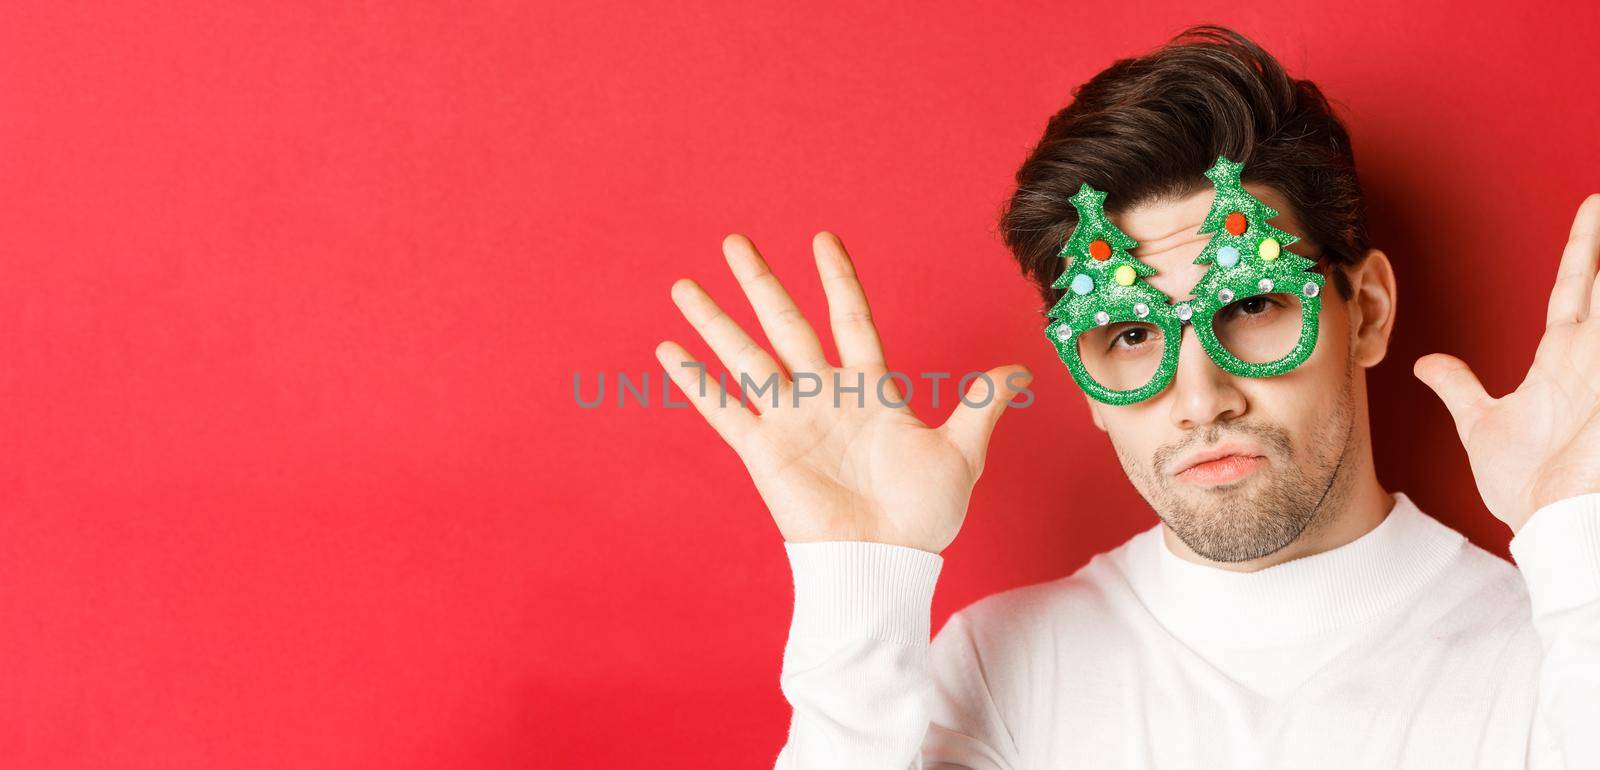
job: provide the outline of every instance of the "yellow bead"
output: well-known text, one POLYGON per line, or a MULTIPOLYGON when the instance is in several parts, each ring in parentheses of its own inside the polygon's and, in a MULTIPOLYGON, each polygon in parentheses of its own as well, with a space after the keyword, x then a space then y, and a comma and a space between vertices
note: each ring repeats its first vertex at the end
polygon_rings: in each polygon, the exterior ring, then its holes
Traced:
POLYGON ((1274 260, 1279 257, 1281 250, 1281 246, 1277 240, 1269 237, 1263 240, 1259 245, 1258 254, 1263 260, 1270 261, 1274 260))
POLYGON ((1136 271, 1130 266, 1124 265, 1118 267, 1114 273, 1114 280, 1120 285, 1125 286, 1129 286, 1133 284, 1137 278, 1136 271))

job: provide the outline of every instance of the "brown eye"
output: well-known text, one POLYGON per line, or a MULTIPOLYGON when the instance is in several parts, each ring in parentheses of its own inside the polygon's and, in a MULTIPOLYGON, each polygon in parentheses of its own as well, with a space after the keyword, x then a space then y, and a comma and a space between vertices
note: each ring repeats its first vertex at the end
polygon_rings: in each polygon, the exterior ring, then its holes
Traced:
POLYGON ((1107 349, 1112 350, 1118 349, 1129 350, 1135 349, 1149 344, 1152 338, 1151 327, 1140 324, 1131 324, 1116 334, 1111 335, 1107 349))
POLYGON ((1224 309, 1227 313, 1235 317, 1257 317, 1269 314, 1288 305, 1275 294, 1259 294, 1235 302, 1224 309))

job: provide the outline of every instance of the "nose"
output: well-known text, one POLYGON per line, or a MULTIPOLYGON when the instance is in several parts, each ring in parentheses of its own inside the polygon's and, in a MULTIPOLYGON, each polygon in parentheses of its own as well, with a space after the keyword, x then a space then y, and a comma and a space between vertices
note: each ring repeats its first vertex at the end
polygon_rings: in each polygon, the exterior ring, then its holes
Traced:
POLYGON ((1246 400, 1242 391, 1237 388, 1236 378, 1216 365, 1207 354, 1196 333, 1185 323, 1180 339, 1181 348, 1176 372, 1172 383, 1171 418, 1174 426, 1187 431, 1213 422, 1230 420, 1242 416, 1246 408, 1246 400))

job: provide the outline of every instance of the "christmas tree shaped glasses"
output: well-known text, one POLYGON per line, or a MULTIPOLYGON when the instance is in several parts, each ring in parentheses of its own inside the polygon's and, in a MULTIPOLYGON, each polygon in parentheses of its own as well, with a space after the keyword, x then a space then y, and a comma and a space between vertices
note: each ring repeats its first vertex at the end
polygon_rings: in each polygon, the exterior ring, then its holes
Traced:
POLYGON ((1284 248, 1300 239, 1267 223, 1279 213, 1246 192, 1239 179, 1242 165, 1220 157, 1206 175, 1216 188, 1211 208, 1199 231, 1214 235, 1194 263, 1211 266, 1192 289, 1193 299, 1173 305, 1170 297, 1142 279, 1157 272, 1128 252, 1138 244, 1105 218, 1103 193, 1085 184, 1071 200, 1080 218, 1060 256, 1071 261, 1053 288, 1069 289, 1050 311, 1046 333, 1079 386, 1093 398, 1115 406, 1136 403, 1163 391, 1175 375, 1184 323, 1191 324, 1207 355, 1222 369, 1237 376, 1262 377, 1278 375, 1296 368, 1310 355, 1318 336, 1319 296, 1326 277, 1311 270, 1315 263, 1284 248))

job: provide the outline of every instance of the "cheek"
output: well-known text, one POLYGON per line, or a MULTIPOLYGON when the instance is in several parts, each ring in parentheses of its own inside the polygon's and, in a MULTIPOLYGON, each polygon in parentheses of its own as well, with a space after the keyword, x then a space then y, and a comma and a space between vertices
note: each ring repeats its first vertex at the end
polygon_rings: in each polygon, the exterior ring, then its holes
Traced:
POLYGON ((1171 426, 1162 421, 1157 413, 1146 415, 1123 414, 1105 418, 1106 432, 1121 465, 1129 475, 1143 474, 1159 446, 1151 439, 1164 435, 1171 426))
POLYGON ((1319 397, 1311 397, 1304 387, 1291 387, 1284 383, 1262 383, 1267 386, 1250 394, 1251 408, 1247 422, 1263 427, 1289 443, 1291 452, 1298 452, 1305 431, 1317 421, 1320 401, 1319 397))
POLYGON ((1268 401, 1252 400, 1254 406, 1276 412, 1285 426, 1300 423, 1297 417, 1302 412, 1326 412, 1346 386, 1349 375, 1351 348, 1346 315, 1340 309, 1324 306, 1320 314, 1317 341, 1311 353, 1299 367, 1281 376, 1264 380, 1257 396, 1268 401))
POLYGON ((1350 326, 1346 308, 1340 303, 1324 303, 1318 315, 1318 331, 1316 343, 1311 354, 1301 368, 1333 368, 1342 371, 1349 357, 1352 341, 1349 336, 1350 326))
POLYGON ((1290 374, 1261 381, 1249 394, 1251 405, 1249 422, 1266 427, 1283 444, 1287 444, 1288 462, 1304 472, 1318 465, 1331 442, 1336 442, 1347 416, 1343 416, 1341 404, 1345 403, 1345 367, 1329 355, 1327 362, 1314 369, 1311 359, 1290 374))

